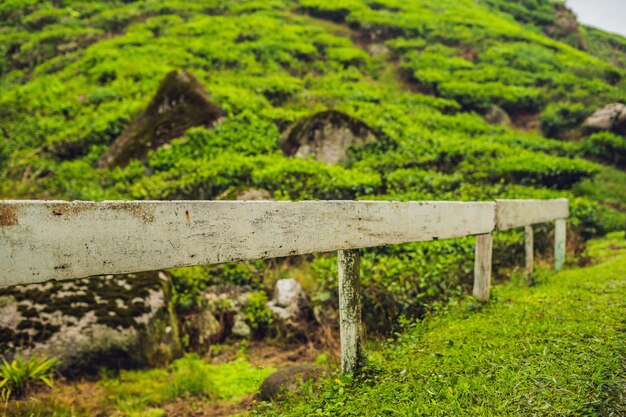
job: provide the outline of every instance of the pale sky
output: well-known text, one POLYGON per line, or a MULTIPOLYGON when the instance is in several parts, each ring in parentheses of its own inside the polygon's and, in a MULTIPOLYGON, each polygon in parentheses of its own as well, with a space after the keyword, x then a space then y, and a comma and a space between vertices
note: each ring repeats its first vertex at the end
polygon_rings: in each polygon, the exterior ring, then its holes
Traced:
POLYGON ((567 0, 568 6, 577 14, 579 22, 602 29, 609 32, 618 33, 626 37, 626 0, 567 0))

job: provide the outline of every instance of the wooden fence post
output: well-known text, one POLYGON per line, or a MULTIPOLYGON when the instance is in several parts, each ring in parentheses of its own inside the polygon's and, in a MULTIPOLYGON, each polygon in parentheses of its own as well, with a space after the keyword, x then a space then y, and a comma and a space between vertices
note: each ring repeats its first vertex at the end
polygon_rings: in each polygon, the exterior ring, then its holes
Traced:
POLYGON ((525 228, 525 268, 527 276, 533 275, 534 267, 534 245, 533 226, 528 224, 525 228))
POLYGON ((493 242, 492 233, 476 235, 475 261, 474 276, 474 281, 473 296, 480 301, 488 301, 490 294, 491 273, 492 261, 492 252, 493 242))
POLYGON ((566 251, 566 219, 557 219, 555 222, 555 240, 554 267, 556 271, 560 271, 563 267, 565 261, 566 251))
POLYGON ((357 250, 338 250, 339 300, 340 331, 341 351, 341 361, 342 371, 348 373, 353 373, 357 371, 360 365, 362 352, 361 339, 361 294, 360 271, 360 256, 358 248, 357 250))

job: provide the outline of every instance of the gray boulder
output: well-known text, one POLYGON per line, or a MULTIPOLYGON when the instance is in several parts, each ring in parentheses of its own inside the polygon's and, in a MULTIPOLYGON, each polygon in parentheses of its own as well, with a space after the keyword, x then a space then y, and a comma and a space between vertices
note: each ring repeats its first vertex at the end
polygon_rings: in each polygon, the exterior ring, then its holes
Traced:
POLYGON ((294 156, 305 159, 310 157, 329 164, 335 164, 346 161, 348 149, 352 146, 361 146, 378 140, 370 127, 362 121, 337 111, 324 111, 302 119, 289 126, 282 135, 280 145, 284 154, 288 156, 294 156))
POLYGON ((252 331, 249 325, 246 323, 245 318, 242 314, 236 314, 234 318, 234 322, 231 330, 231 334, 236 337, 241 338, 247 339, 252 335, 252 331))
POLYGON ((61 371, 69 376, 97 372, 100 367, 117 368, 164 365, 182 353, 176 318, 168 305, 169 277, 163 273, 148 273, 97 277, 85 279, 8 287, 0 289, 0 356, 10 359, 18 353, 28 356, 35 354, 58 357, 61 362, 61 371))
POLYGON ((597 110, 585 120, 582 126, 584 131, 589 134, 600 131, 609 131, 626 136, 626 105, 621 103, 612 103, 597 110))
POLYGON ((267 305, 268 308, 284 321, 294 321, 302 318, 306 316, 310 309, 308 298, 301 285, 294 279, 291 278, 287 279, 281 279, 276 282, 273 298, 267 305))
POLYGON ((300 383, 319 378, 323 375, 323 367, 313 364, 303 364, 286 367, 277 371, 265 379, 260 388, 258 395, 259 399, 266 401, 279 398, 282 394, 296 390, 300 383))

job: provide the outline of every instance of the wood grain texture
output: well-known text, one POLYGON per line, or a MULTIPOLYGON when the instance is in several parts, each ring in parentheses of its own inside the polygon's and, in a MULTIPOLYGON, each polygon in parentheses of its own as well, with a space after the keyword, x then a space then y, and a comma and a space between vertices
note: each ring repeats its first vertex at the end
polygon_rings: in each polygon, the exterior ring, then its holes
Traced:
POLYGON ((127 273, 187 266, 266 258, 432 240, 490 233, 495 227, 495 202, 428 202, 332 201, 302 202, 242 201, 88 202, 39 201, 1 201, 0 206, 0 285, 40 282, 52 279, 80 278, 93 275, 127 273))
POLYGON ((567 199, 555 199, 551 200, 496 200, 496 228, 499 230, 505 230, 517 227, 548 222, 558 219, 566 219, 569 215, 569 204, 567 199))

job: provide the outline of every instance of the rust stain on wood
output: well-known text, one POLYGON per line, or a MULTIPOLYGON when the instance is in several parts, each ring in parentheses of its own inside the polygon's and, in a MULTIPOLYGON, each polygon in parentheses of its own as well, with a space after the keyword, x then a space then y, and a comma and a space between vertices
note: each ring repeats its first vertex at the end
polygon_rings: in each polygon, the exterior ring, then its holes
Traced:
POLYGON ((53 207, 52 212, 53 216, 65 216, 69 217, 77 214, 87 209, 87 203, 62 203, 64 204, 59 204, 53 207))
POLYGON ((150 223, 154 221, 154 215, 137 204, 126 202, 107 203, 106 205, 100 207, 98 203, 88 202, 72 202, 68 203, 58 204, 52 208, 52 214, 55 216, 69 218, 83 212, 97 207, 103 210, 115 210, 124 211, 141 221, 145 223, 150 223))
POLYGON ((11 226, 18 225, 18 219, 17 214, 14 207, 4 206, 0 206, 0 226, 11 226))
POLYGON ((139 205, 131 203, 123 202, 118 202, 109 206, 110 208, 119 210, 124 211, 136 218, 146 223, 150 223, 154 222, 154 214, 146 210, 139 205))

